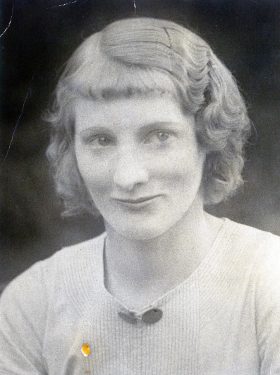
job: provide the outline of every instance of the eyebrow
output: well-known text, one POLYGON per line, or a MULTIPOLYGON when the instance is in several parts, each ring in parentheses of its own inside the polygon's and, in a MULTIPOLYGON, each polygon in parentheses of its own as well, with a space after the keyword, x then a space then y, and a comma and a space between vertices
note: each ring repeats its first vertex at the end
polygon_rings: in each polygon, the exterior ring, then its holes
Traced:
MULTIPOLYGON (((171 121, 156 121, 158 122, 154 122, 141 125, 138 129, 138 133, 140 134, 145 133, 149 131, 155 130, 159 128, 168 128, 173 127, 181 123, 177 122, 171 121)), ((87 128, 80 131, 79 134, 82 135, 89 135, 93 132, 100 133, 111 133, 111 130, 104 126, 100 126, 96 125, 98 126, 91 126, 87 128)))
POLYGON ((173 128, 171 127, 175 128, 177 124, 178 125, 182 123, 171 121, 158 121, 160 122, 155 122, 142 125, 139 129, 139 133, 144 133, 149 131, 156 130, 159 128, 166 128, 164 129, 173 128))

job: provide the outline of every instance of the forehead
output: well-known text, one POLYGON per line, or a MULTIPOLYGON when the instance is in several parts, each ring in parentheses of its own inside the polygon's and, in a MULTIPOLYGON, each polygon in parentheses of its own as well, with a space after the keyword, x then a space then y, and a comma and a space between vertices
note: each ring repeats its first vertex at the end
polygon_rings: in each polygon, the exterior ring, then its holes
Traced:
POLYGON ((193 116, 182 111, 180 104, 170 95, 165 94, 161 96, 155 96, 145 97, 145 96, 98 101, 82 98, 76 99, 71 107, 72 115, 74 119, 75 127, 78 132, 88 128, 101 126, 114 130, 118 128, 129 129, 135 129, 149 124, 163 122, 169 122, 184 123, 193 116))

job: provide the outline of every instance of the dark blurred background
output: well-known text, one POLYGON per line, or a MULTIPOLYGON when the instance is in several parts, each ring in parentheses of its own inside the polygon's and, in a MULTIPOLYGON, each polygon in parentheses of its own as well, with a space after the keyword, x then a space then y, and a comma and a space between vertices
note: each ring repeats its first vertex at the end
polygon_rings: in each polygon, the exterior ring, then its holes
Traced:
POLYGON ((264 0, 187 0, 183 1, 169 0, 135 0, 135 4, 130 0, 1 0, 1 7, 1 133, 1 194, 0 285, 10 280, 36 261, 47 257, 63 246, 75 243, 100 233, 103 229, 102 222, 85 215, 66 219, 60 217, 61 203, 55 195, 48 165, 45 158, 45 150, 48 143, 48 128, 40 118, 47 105, 63 64, 82 40, 111 21, 128 16, 138 15, 168 18, 188 26, 208 41, 216 53, 226 64, 236 77, 247 103, 250 116, 256 128, 247 147, 247 160, 244 172, 245 185, 232 200, 208 209, 212 213, 263 229, 280 235, 280 70, 280 1, 264 0))

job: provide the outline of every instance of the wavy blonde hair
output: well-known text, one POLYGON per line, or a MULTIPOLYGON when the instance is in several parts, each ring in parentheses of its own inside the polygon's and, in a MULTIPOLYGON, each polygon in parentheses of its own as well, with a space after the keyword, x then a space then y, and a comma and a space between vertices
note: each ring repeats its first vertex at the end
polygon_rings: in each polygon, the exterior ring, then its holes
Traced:
POLYGON ((64 201, 65 209, 64 213, 69 215, 86 211, 97 212, 78 170, 73 143, 75 127, 68 112, 74 98, 83 97, 99 101, 139 95, 161 95, 168 93, 172 95, 179 101, 183 110, 193 114, 196 118, 197 138, 200 143, 207 151, 203 177, 204 204, 215 204, 232 195, 243 182, 241 175, 244 163, 243 147, 249 134, 250 124, 245 104, 232 75, 204 40, 184 27, 169 21, 150 18, 134 18, 117 21, 86 39, 74 53, 67 63, 64 71, 57 84, 52 105, 44 117, 52 126, 51 138, 47 153, 53 167, 57 191, 64 201))

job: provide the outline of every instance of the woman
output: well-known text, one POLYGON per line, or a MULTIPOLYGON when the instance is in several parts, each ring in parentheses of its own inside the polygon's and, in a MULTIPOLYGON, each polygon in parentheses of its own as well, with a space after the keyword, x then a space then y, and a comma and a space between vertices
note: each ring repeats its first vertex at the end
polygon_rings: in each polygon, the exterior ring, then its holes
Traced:
POLYGON ((58 193, 63 197, 67 215, 86 210, 101 214, 104 219, 106 233, 95 239, 61 250, 52 257, 35 265, 11 283, 1 299, 0 328, 0 374, 115 374, 232 374, 280 374, 280 254, 279 237, 224 219, 215 218, 204 211, 204 205, 220 202, 231 195, 242 182, 243 147, 249 132, 249 121, 244 103, 232 76, 203 40, 188 30, 172 22, 147 18, 119 20, 88 38, 71 57, 57 86, 54 105, 48 116, 53 131, 48 156, 53 164, 58 193))

